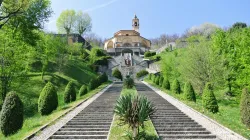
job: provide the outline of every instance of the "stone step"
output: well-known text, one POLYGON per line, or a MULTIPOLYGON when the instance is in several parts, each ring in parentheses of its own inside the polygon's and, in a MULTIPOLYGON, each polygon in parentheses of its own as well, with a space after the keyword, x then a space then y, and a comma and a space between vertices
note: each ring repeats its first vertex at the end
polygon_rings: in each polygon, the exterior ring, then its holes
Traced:
POLYGON ((109 125, 101 125, 97 124, 89 125, 69 125, 67 124, 62 127, 65 128, 110 128, 110 126, 111 122, 109 125))
POLYGON ((183 120, 179 119, 181 120, 171 120, 162 118, 154 119, 152 117, 151 121, 154 122, 172 122, 176 123, 181 122, 194 122, 194 120, 188 119, 190 120, 187 119, 183 120))
POLYGON ((91 119, 86 120, 88 119, 85 119, 81 120, 72 120, 68 122, 71 122, 76 123, 81 122, 79 123, 90 122, 111 122, 112 120, 113 119, 105 120, 97 120, 93 119, 89 120, 91 119))
POLYGON ((211 132, 207 131, 157 131, 160 137, 161 136, 165 136, 169 134, 211 134, 211 132))
POLYGON ((108 131, 59 131, 54 134, 55 135, 108 135, 108 131))
POLYGON ((53 135, 49 138, 52 139, 107 139, 107 135, 53 135))
POLYGON ((109 128, 111 127, 104 127, 106 128, 98 127, 88 128, 84 127, 80 128, 71 128, 65 127, 67 128, 64 127, 58 130, 61 131, 109 131, 109 128))
POLYGON ((168 135, 160 136, 159 135, 160 139, 164 140, 175 139, 216 139, 216 136, 214 135, 200 134, 185 134, 181 135, 181 134, 176 135, 172 134, 174 135, 168 135))
POLYGON ((77 122, 79 123, 72 122, 68 122, 67 125, 111 125, 112 122, 77 122))
POLYGON ((160 125, 160 124, 165 125, 198 125, 198 123, 196 122, 165 122, 159 121, 161 122, 157 121, 153 121, 152 119, 153 124, 160 125))
POLYGON ((206 131, 206 129, 204 128, 198 128, 188 127, 182 128, 184 127, 174 128, 167 128, 163 126, 161 127, 156 127, 157 132, 160 131, 206 131))
POLYGON ((178 127, 201 127, 203 126, 195 124, 193 125, 173 125, 159 124, 154 124, 155 127, 162 127, 163 126, 167 128, 178 127))

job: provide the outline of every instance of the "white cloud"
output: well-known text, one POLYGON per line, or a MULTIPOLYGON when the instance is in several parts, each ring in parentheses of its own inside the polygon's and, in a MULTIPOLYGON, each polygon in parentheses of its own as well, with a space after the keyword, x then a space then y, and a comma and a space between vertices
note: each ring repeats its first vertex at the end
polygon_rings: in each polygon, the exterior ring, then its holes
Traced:
POLYGON ((103 4, 97 5, 91 8, 85 10, 82 12, 89 12, 97 10, 101 8, 107 7, 108 6, 112 4, 117 1, 119 0, 112 0, 108 2, 103 4))

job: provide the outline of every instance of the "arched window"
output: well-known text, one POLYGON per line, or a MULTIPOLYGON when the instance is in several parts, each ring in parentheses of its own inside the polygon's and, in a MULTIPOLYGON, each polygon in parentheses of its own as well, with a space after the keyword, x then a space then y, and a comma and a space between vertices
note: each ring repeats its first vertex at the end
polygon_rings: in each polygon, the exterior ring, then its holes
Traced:
POLYGON ((113 41, 109 41, 107 45, 107 48, 113 48, 113 41))
POLYGON ((123 46, 126 47, 132 47, 132 44, 128 43, 124 43, 123 46))

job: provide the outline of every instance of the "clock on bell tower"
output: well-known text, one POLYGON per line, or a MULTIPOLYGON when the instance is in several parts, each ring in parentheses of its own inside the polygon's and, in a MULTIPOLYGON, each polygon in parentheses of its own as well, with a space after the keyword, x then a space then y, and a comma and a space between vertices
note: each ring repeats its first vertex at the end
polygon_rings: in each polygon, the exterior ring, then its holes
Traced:
POLYGON ((139 31, 139 20, 135 14, 134 20, 133 18, 132 23, 133 30, 137 31, 138 33, 139 31))

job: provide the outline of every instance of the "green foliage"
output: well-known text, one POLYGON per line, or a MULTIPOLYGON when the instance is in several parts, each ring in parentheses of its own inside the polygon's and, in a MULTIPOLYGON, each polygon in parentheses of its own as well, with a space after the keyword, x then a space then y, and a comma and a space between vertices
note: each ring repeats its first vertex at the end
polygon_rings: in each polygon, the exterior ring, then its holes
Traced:
POLYGON ((170 83, 168 79, 166 78, 165 77, 162 85, 162 87, 168 90, 170 90, 170 83))
POLYGON ((196 97, 192 84, 189 82, 188 81, 185 85, 184 90, 184 98, 189 101, 193 101, 196 102, 196 97))
POLYGON ((100 77, 99 75, 100 82, 103 83, 107 82, 108 81, 108 77, 106 73, 103 73, 100 77))
POLYGON ((51 113, 52 111, 56 109, 58 105, 58 101, 57 92, 53 84, 49 82, 45 85, 45 86, 40 94, 38 102, 38 112, 42 115, 47 115, 51 113))
POLYGON ((76 14, 74 10, 66 10, 62 11, 62 12, 57 20, 57 23, 56 23, 58 30, 59 33, 66 33, 67 35, 71 33, 73 31, 72 27, 73 29, 74 25, 76 18, 75 19, 76 14))
POLYGON ((162 86, 164 80, 164 77, 161 75, 159 79, 159 86, 163 87, 162 86))
POLYGON ((241 118, 242 123, 246 125, 249 129, 250 127, 250 94, 248 90, 248 88, 244 88, 242 92, 240 104, 240 108, 241 118))
POLYGON ((79 96, 83 96, 83 95, 87 94, 88 91, 87 86, 83 85, 82 85, 79 91, 79 96))
POLYGON ((67 85, 65 89, 64 96, 64 103, 68 103, 76 100, 76 92, 74 84, 71 80, 67 85))
POLYGON ((155 78, 155 84, 159 85, 160 76, 158 74, 155 78))
POLYGON ((136 75, 136 78, 139 78, 144 76, 148 74, 148 71, 144 70, 139 71, 136 75))
POLYGON ((172 87, 171 88, 173 93, 178 94, 182 93, 181 92, 181 89, 179 81, 176 79, 175 79, 172 84, 172 87))
POLYGON ((23 104, 19 97, 18 96, 15 92, 9 92, 6 97, 1 111, 0 118, 0 126, 2 133, 6 136, 8 136, 15 133, 20 129, 22 128, 23 122, 23 104))
POLYGON ((112 76, 118 79, 122 80, 122 75, 120 71, 116 68, 116 70, 115 68, 112 72, 112 76))
POLYGON ((150 73, 148 77, 149 80, 152 80, 152 73, 150 73))
POLYGON ((152 82, 156 81, 155 80, 155 76, 156 75, 152 74, 151 79, 152 82))
POLYGON ((148 120, 150 115, 152 115, 153 114, 155 109, 153 105, 146 97, 142 96, 133 96, 132 94, 128 94, 128 95, 121 96, 117 101, 114 111, 115 113, 119 118, 119 121, 120 119, 122 125, 124 125, 128 124, 131 129, 132 127, 133 132, 133 136, 134 138, 138 136, 140 126, 144 127, 144 122, 148 120))
POLYGON ((147 57, 145 58, 150 57, 157 55, 156 54, 156 52, 152 52, 148 51, 144 53, 144 57, 147 57))
POLYGON ((232 28, 235 29, 246 28, 247 26, 247 24, 242 22, 237 22, 233 24, 232 28))
POLYGON ((123 87, 129 89, 133 88, 134 86, 134 81, 131 77, 127 77, 124 81, 123 83, 123 87))
POLYGON ((96 89, 99 85, 100 87, 101 82, 100 84, 100 80, 98 76, 97 78, 94 78, 90 80, 89 85, 89 91, 92 90, 96 89))
POLYGON ((105 51, 99 48, 95 47, 93 49, 92 47, 89 58, 90 60, 90 64, 97 65, 106 65, 108 64, 108 60, 110 57, 111 56, 107 56, 105 52, 103 52, 105 51))
POLYGON ((219 110, 219 109, 215 95, 214 95, 212 87, 210 83, 207 83, 203 92, 202 97, 202 104, 205 109, 213 113, 217 113, 219 110))

